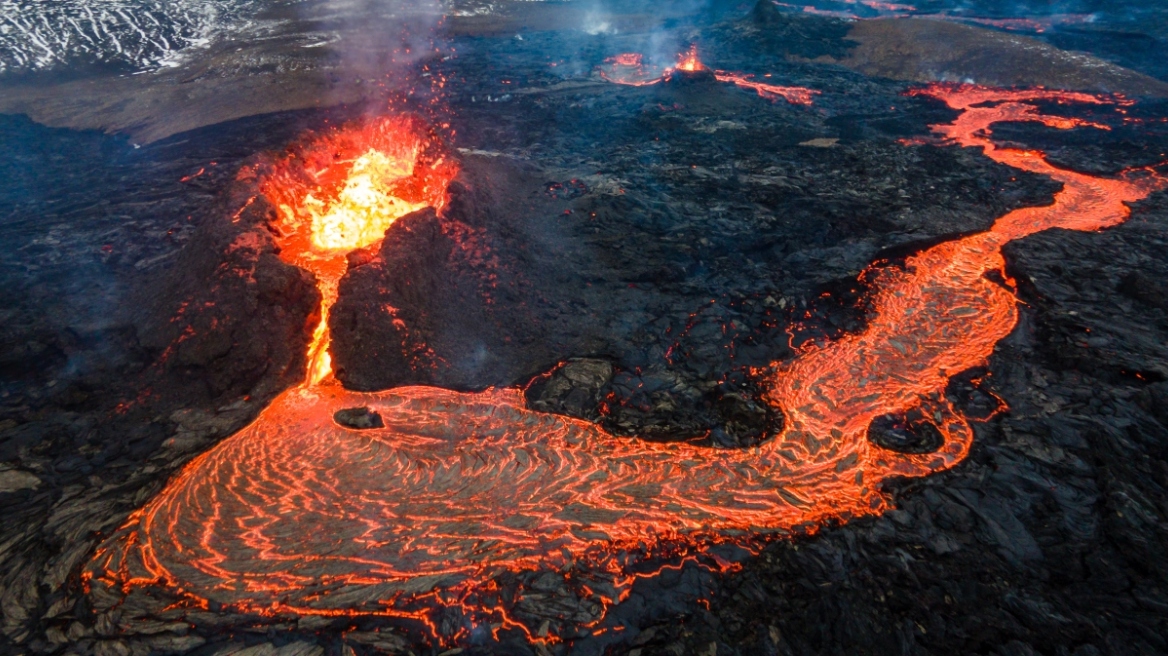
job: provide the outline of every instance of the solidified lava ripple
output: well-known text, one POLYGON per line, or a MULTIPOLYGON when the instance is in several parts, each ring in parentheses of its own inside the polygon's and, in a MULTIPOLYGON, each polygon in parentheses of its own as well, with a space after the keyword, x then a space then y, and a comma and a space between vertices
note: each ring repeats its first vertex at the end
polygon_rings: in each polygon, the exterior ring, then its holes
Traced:
MULTIPOLYGON (((1019 318, 1013 293, 985 274, 1004 271, 1003 244, 1051 227, 1094 231, 1119 224, 1131 214, 1127 205, 1167 186, 1164 178, 1150 171, 1132 171, 1111 179, 1054 168, 1037 152, 1000 148, 990 141, 990 126, 1001 121, 1033 121, 1061 129, 1092 125, 1040 113, 1034 102, 1116 104, 1115 98, 1049 91, 936 85, 914 92, 942 100, 962 114, 933 130, 950 143, 982 148, 992 160, 1062 182, 1052 205, 1019 209, 1001 217, 989 231, 938 244, 907 259, 903 267, 873 269, 873 315, 864 331, 804 351, 766 374, 766 400, 787 416, 783 433, 755 449, 731 450, 617 438, 588 422, 527 410, 517 389, 464 393, 421 386, 363 394, 345 390, 325 372, 280 395, 252 424, 193 461, 101 548, 85 572, 88 582, 124 592, 161 584, 204 605, 211 602, 257 613, 401 615, 430 624, 424 607, 462 604, 477 591, 495 590, 499 573, 544 569, 563 572, 568 560, 588 555, 622 595, 635 577, 621 553, 653 553, 655 545, 687 545, 692 555, 718 542, 748 543, 753 536, 882 512, 888 504, 878 485, 891 476, 924 476, 954 466, 967 455, 973 431, 943 396, 950 376, 987 363, 996 343, 1010 333, 1019 318), (864 437, 872 419, 915 409, 932 418, 946 441, 936 453, 911 455, 880 449, 864 437), (385 427, 353 431, 333 422, 337 409, 363 406, 380 414, 385 427)), ((418 164, 426 183, 413 203, 441 204, 429 174, 447 182, 454 174, 437 159, 418 164)), ((478 620, 513 625, 501 606, 468 609, 478 620)), ((304 267, 336 260, 291 253, 304 267)))

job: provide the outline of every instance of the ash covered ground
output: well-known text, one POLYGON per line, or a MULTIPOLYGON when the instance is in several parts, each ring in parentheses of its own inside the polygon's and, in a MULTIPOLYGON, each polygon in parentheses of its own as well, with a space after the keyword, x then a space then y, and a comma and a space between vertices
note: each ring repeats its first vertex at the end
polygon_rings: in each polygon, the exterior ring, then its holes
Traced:
MULTIPOLYGON (((446 21, 411 19, 433 30, 437 52, 393 62, 390 81, 444 77, 440 99, 462 167, 446 210, 403 218, 376 248, 354 254, 332 317, 334 367, 345 386, 366 391, 419 383, 464 390, 523 385, 531 408, 594 420, 629 439, 704 440, 714 448, 750 448, 782 424, 759 400, 754 368, 794 356, 791 345, 861 331, 866 320, 864 269, 877 261, 892 266, 929 244, 986 228, 1012 208, 1048 204, 1058 185, 995 163, 970 148, 903 145, 956 115, 938 102, 903 95, 914 83, 942 78, 1123 92, 1140 99, 1109 132, 999 124, 994 139, 1045 151, 1057 165, 1099 175, 1160 163, 1168 152, 1168 79, 1154 53, 1165 36, 1153 8, 1060 7, 1060 14, 1101 12, 1099 18, 1029 35, 955 23, 868 23, 762 6, 706 5, 658 17, 646 6, 541 5, 470 8, 446 21), (821 91, 811 106, 793 105, 710 80, 636 88, 610 84, 593 70, 623 51, 671 57, 692 42, 709 65, 821 91), (944 60, 951 24, 977 59, 944 60), (992 59, 1007 49, 1015 59, 1007 80, 992 59), (913 47, 915 68, 899 61, 913 47)), ((248 423, 273 395, 303 378, 304 354, 319 298, 309 275, 280 261, 270 243, 242 251, 230 245, 273 211, 235 177, 241 167, 303 135, 380 109, 394 86, 355 79, 380 61, 303 49, 294 20, 280 38, 234 50, 221 42, 179 69, 142 76, 13 82, 0 121, 1 274, 0 391, 0 652, 18 654, 302 654, 443 653, 448 649, 396 622, 374 618, 261 618, 210 608, 195 621, 174 615, 165 597, 108 607, 87 595, 81 572, 97 545, 192 458, 248 423)), ((1168 201, 1161 192, 1135 206, 1129 222, 1098 234, 1052 230, 1006 246, 1008 272, 1018 283, 1022 320, 983 370, 955 378, 947 393, 972 415, 1000 413, 978 424, 970 458, 951 471, 891 485, 895 511, 771 543, 729 575, 689 567, 638 583, 630 599, 610 610, 601 631, 545 646, 513 633, 478 632, 456 646, 466 653, 751 654, 1158 654, 1168 646, 1168 201)), ((531 622, 592 612, 535 575, 516 583, 534 591, 521 610, 531 622)), ((1012 2, 970 14, 993 19, 1031 16, 1012 2)), ((404 105, 432 113, 429 92, 419 92, 404 105)), ((825 10, 861 12, 852 2, 825 10)))

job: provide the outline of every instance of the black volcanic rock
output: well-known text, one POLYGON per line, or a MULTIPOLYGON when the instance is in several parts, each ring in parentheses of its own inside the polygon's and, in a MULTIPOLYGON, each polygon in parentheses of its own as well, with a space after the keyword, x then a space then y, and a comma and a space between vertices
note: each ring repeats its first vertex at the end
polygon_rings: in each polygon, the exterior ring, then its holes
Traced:
POLYGON ((771 0, 759 0, 754 6, 750 14, 750 19, 756 23, 762 25, 784 25, 790 21, 786 14, 780 11, 775 3, 771 0))
POLYGON ((782 416, 757 398, 758 394, 751 394, 751 390, 731 390, 722 389, 717 395, 715 406, 721 424, 713 429, 711 437, 715 443, 725 446, 736 446, 758 443, 781 432, 783 425, 782 416))
MULTIPOLYGON (((809 59, 826 56, 842 58, 858 44, 846 38, 852 22, 839 18, 810 14, 795 10, 781 11, 777 4, 768 0, 759 0, 748 14, 738 21, 731 21, 712 27, 720 36, 758 57, 777 54, 809 59)), ((851 5, 848 9, 855 9, 857 5, 851 5)), ((726 68, 719 64, 717 68, 726 68)))
POLYGON ((548 374, 539 376, 532 381, 524 391, 531 408, 545 412, 551 412, 591 420, 599 419, 603 397, 602 392, 609 386, 614 372, 612 364, 605 360, 580 358, 567 361, 548 374))
MULTIPOLYGON (((304 126, 297 117, 282 116, 229 123, 156 148, 138 147, 114 136, 43 128, 19 117, 0 117, 0 197, 9 213, 2 225, 0 313, 0 470, 9 471, 0 504, 4 506, 4 549, 0 551, 0 653, 53 649, 51 640, 83 641, 89 650, 127 653, 123 638, 94 642, 93 617, 82 627, 77 570, 93 553, 96 542, 118 526, 190 458, 247 424, 273 395, 302 376, 304 346, 318 299, 311 277, 279 261, 266 234, 267 206, 249 201, 254 187, 235 178, 246 159, 290 137, 304 126)), ((207 639, 190 635, 157 639, 154 649, 193 648, 207 639)), ((97 620, 97 635, 114 636, 117 625, 97 620)))
POLYGON ((237 221, 211 220, 202 227, 178 257, 174 267, 148 292, 141 345, 159 354, 159 365, 193 386, 205 386, 210 397, 245 395, 267 376, 276 376, 267 383, 277 390, 303 377, 311 320, 319 310, 320 295, 310 274, 280 260, 267 226, 271 209, 261 198, 249 203, 252 188, 246 183, 238 185, 221 205, 220 216, 227 216, 246 204, 237 221))
POLYGON ((365 429, 380 428, 384 427, 384 422, 380 414, 367 407, 360 407, 356 408, 344 408, 334 413, 334 421, 343 426, 355 429, 365 429))
POLYGON ((1145 385, 1168 377, 1168 308, 1161 307, 1157 281, 1168 275, 1168 243, 1157 234, 1157 227, 1136 217, 1120 226, 1098 233, 1052 230, 1006 246, 1012 274, 1022 283, 1022 289, 1060 311, 1044 313, 1035 329, 1043 336, 1040 348, 1051 361, 1092 373, 1096 377, 1145 385))
POLYGON ((1117 289, 1120 293, 1153 307, 1168 311, 1168 289, 1158 281, 1139 271, 1132 271, 1124 275, 1120 280, 1117 289))
MULTIPOLYGON (((790 354, 785 326, 792 296, 820 296, 829 282, 855 286, 855 277, 883 247, 989 226, 990 218, 1021 202, 1041 202, 1054 187, 954 149, 913 149, 879 141, 812 149, 798 145, 829 129, 819 113, 715 82, 676 88, 666 84, 640 88, 611 85, 584 91, 529 93, 505 103, 474 103, 464 109, 459 133, 482 135, 481 143, 459 156, 462 170, 441 213, 421 212, 394 223, 380 246, 353 254, 331 317, 333 362, 339 379, 353 389, 374 390, 406 384, 431 384, 463 389, 521 385, 566 359, 601 357, 616 367, 608 425, 621 433, 690 436, 734 423, 731 433, 759 437, 767 431, 724 416, 721 384, 749 367, 765 366, 790 354), (540 166, 533 163, 520 144, 539 136, 540 166), (575 152, 598 152, 582 163, 575 152)), ((815 320, 838 331, 862 328, 862 317, 852 309, 815 320)), ((473 51, 462 55, 461 65, 473 69, 481 63, 473 51)), ((725 392, 755 398, 757 393, 736 387, 725 392)))
POLYGON ((1160 382, 1148 386, 1143 392, 1142 404, 1161 424, 1168 428, 1168 382, 1160 382))
POLYGON ((710 86, 718 84, 715 74, 712 70, 704 67, 699 69, 691 71, 678 69, 673 71, 664 82, 667 87, 682 88, 701 86, 710 86))
MULTIPOLYGON (((975 149, 901 146, 954 114, 937 103, 904 97, 902 85, 799 59, 847 54, 846 21, 793 14, 775 23, 744 20, 693 29, 709 65, 823 90, 810 109, 770 101, 729 85, 622 87, 587 77, 589 67, 616 52, 646 51, 647 35, 500 31, 501 37, 458 40, 458 56, 424 64, 444 79, 463 170, 441 215, 425 212, 400 220, 380 246, 353 253, 333 319, 333 357, 344 383, 368 389, 417 382, 464 388, 522 384, 562 363, 543 388, 528 386, 530 404, 593 419, 630 439, 696 437, 726 448, 750 447, 782 426, 758 401, 758 373, 806 340, 837 339, 866 325, 863 269, 878 258, 976 229, 1017 206, 1046 204, 1059 185, 992 164, 975 149)), ((328 111, 311 111, 219 125, 140 150, 106 136, 21 127, 3 134, 0 313, 0 503, 5 509, 0 551, 0 653, 429 653, 442 650, 391 617, 245 616, 225 607, 197 608, 160 586, 144 586, 131 604, 90 596, 78 574, 98 542, 152 497, 185 462, 249 422, 275 390, 299 380, 316 301, 311 279, 281 263, 261 231, 270 210, 257 200, 235 226, 229 220, 251 194, 232 183, 242 159, 290 140, 300 119, 334 120, 328 111)), ((1164 194, 1137 205, 1129 224, 1097 233, 1049 232, 1008 245, 1005 255, 1021 290, 1020 323, 983 370, 956 376, 945 396, 973 421, 974 449, 958 467, 933 477, 887 483, 888 512, 819 526, 813 535, 775 537, 732 572, 688 566, 639 580, 602 626, 534 647, 520 631, 477 629, 464 654, 1029 654, 1076 656, 1166 653, 1168 472, 1168 315, 1158 299, 1168 277, 1164 194)), ((1062 165, 1109 173, 1157 162, 1164 148, 1151 121, 1164 113, 1140 100, 1115 147, 1104 147, 1096 131, 1001 125, 994 130, 1027 147, 1051 148, 1062 165)), ((527 590, 511 615, 531 627, 594 618, 600 607, 558 594, 571 581, 617 597, 574 567, 570 577, 534 572, 499 577, 501 587, 527 590)), ((454 607, 435 618, 446 636, 465 630, 454 607)), ((273 72, 240 90, 284 80, 277 57, 273 72)), ((358 410, 339 419, 372 426, 375 418, 358 410)), ((343 100, 294 85, 292 95, 343 100)), ((176 123, 211 120, 192 107, 176 123)), ((254 104, 249 91, 223 104, 254 104)), ((668 35, 693 40, 689 26, 668 35)))
POLYGON ((934 422, 924 419, 918 411, 905 416, 885 415, 874 419, 869 426, 867 432, 868 439, 879 447, 902 453, 921 454, 934 452, 944 444, 944 439, 934 422))
POLYGON ((355 389, 374 389, 426 380, 432 362, 427 356, 427 345, 433 343, 432 332, 447 326, 459 327, 461 318, 476 319, 473 306, 464 305, 469 299, 462 283, 447 274, 445 264, 455 246, 432 210, 425 210, 398 220, 383 242, 376 256, 351 269, 341 283, 340 298, 330 314, 333 367, 339 380, 355 389), (432 311, 446 307, 453 297, 458 298, 460 309, 456 316, 434 316, 432 311), (386 258, 392 262, 392 269, 386 269, 386 258))
POLYGON ((1147 387, 1145 391, 1145 402, 1148 409, 1152 414, 1163 425, 1168 429, 1168 382, 1160 382, 1147 387))

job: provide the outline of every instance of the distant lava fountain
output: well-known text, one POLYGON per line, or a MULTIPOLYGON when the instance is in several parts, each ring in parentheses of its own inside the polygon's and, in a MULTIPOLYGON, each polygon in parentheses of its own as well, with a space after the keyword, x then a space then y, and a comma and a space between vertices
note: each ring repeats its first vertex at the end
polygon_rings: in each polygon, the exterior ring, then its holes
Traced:
POLYGON ((687 72, 695 72, 707 69, 702 63, 699 58, 696 45, 691 45, 690 49, 679 58, 679 62, 676 67, 676 70, 687 72))
MULTIPOLYGON (((632 86, 648 86, 670 79, 675 73, 686 74, 712 70, 701 62, 695 45, 679 56, 676 66, 663 69, 646 64, 642 55, 638 53, 622 53, 606 59, 605 64, 597 70, 603 79, 618 84, 632 86)), ((810 105, 818 91, 802 87, 774 85, 755 80, 753 75, 713 69, 713 77, 720 82, 726 82, 755 91, 760 96, 772 100, 781 98, 792 104, 810 105)))
MULTIPOLYGON (((987 363, 995 344, 1012 330, 1018 318, 1014 294, 986 274, 1003 274, 1003 244, 1052 227, 1091 231, 1119 224, 1129 216, 1128 204, 1165 187, 1165 179, 1149 171, 1104 178, 1055 168, 1037 152, 995 147, 989 127, 1001 121, 1035 121, 1060 129, 1090 124, 1040 113, 1034 101, 1115 103, 1111 98, 1046 91, 1006 91, 974 87, 932 86, 916 93, 943 100, 962 114, 934 131, 955 144, 980 147, 993 160, 1058 180, 1064 185, 1051 206, 1013 210, 986 232, 943 243, 908 258, 903 268, 873 269, 872 315, 865 330, 802 353, 768 373, 766 398, 788 418, 782 435, 746 451, 615 438, 589 422, 527 410, 518 389, 469 394, 419 386, 364 394, 345 390, 330 377, 318 354, 307 382, 282 394, 250 425, 191 462, 101 547, 84 574, 97 600, 170 590, 192 607, 232 609, 252 616, 381 615, 411 618, 445 641, 462 639, 477 624, 551 638, 600 621, 605 607, 625 597, 649 558, 717 560, 709 549, 719 542, 752 545, 758 536, 881 512, 888 505, 879 483, 895 476, 924 476, 953 466, 967 455, 973 430, 943 395, 950 376, 987 363), (586 617, 564 616, 551 632, 533 630, 514 610, 520 598, 533 593, 500 581, 542 570, 598 609, 586 617), (945 441, 933 454, 904 454, 883 449, 865 437, 875 419, 914 412, 933 423, 945 441), (359 407, 379 416, 373 428, 358 430, 337 424, 334 412, 359 407), (443 608, 462 613, 452 626, 436 620, 443 608), (585 583, 581 571, 605 578, 607 584, 585 583)), ((409 122, 393 119, 361 129, 338 132, 294 151, 263 183, 263 191, 280 211, 285 258, 316 272, 328 304, 346 251, 375 241, 396 216, 418 206, 441 206, 455 167, 409 122)))

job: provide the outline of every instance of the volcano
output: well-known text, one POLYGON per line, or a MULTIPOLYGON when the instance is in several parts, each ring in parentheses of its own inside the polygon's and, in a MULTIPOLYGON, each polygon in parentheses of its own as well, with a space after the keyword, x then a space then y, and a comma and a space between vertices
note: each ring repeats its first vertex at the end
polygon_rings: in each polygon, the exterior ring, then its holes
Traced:
MULTIPOLYGON (((233 7, 240 24, 175 23, 184 59, 162 67, 160 46, 126 54, 127 38, 185 13, 98 14, 106 31, 82 52, 29 62, 24 42, 57 43, 23 11, 11 44, 0 44, 0 82, 28 116, 4 116, 8 249, 0 490, 12 518, 0 536, 3 645, 17 653, 367 654, 1156 653, 1164 644, 1164 525, 1168 394, 1166 226, 1168 126, 1158 63, 1112 47, 1130 12, 1040 16, 863 2, 656 10, 648 5, 343 8, 324 1, 299 7, 233 7), (937 34, 1006 60, 942 53, 937 34)), ((65 11, 64 44, 91 20, 65 11)), ((1141 38, 1162 38, 1145 19, 1141 38)))

